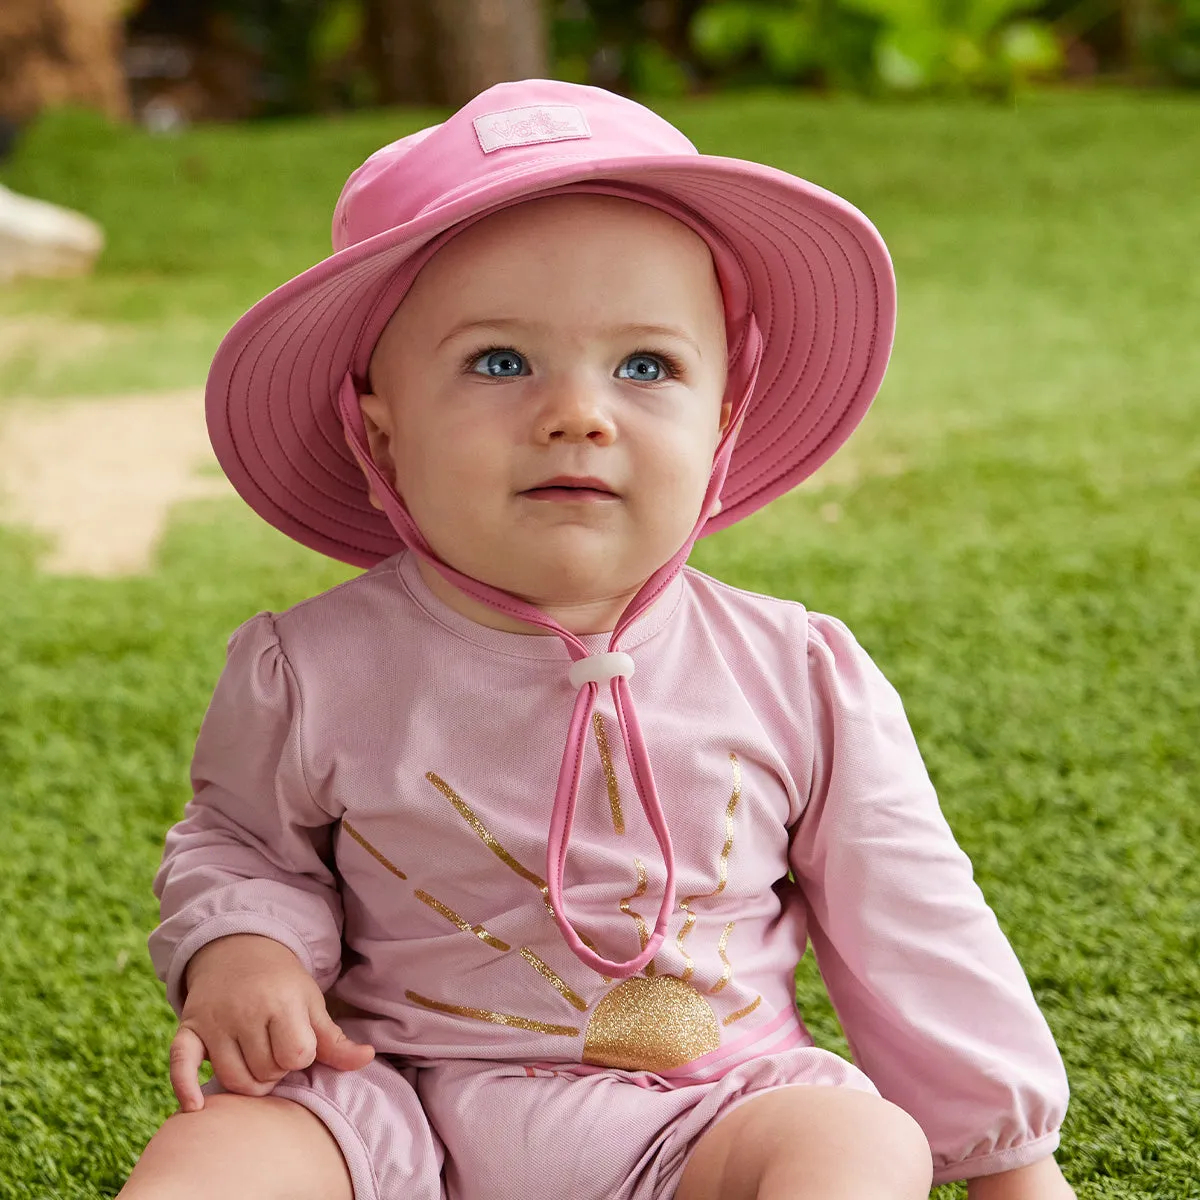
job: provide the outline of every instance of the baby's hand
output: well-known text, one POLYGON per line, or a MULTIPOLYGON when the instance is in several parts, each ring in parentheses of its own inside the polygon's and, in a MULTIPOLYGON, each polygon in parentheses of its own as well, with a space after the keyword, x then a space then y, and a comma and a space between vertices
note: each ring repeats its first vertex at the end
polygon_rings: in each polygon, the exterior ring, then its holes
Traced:
POLYGON ((281 943, 265 936, 238 934, 208 942, 189 961, 186 973, 187 993, 179 1027, 170 1048, 170 1080, 182 1111, 198 1111, 205 1103, 196 1077, 203 1061, 208 1058, 220 1083, 230 1092, 260 1096, 268 1094, 285 1074, 318 1061, 343 1071, 364 1067, 375 1055, 372 1047, 351 1041, 329 1015, 323 994, 292 951, 281 943))

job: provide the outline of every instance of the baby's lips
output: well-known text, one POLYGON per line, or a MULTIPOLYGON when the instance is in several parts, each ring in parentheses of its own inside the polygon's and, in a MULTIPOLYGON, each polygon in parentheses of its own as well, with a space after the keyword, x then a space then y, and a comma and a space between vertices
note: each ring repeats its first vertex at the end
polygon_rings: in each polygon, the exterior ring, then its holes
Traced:
POLYGON ((619 492, 607 482, 599 477, 590 476, 556 475, 533 485, 520 493, 524 494, 552 490, 559 491, 576 490, 600 493, 619 497, 619 492))

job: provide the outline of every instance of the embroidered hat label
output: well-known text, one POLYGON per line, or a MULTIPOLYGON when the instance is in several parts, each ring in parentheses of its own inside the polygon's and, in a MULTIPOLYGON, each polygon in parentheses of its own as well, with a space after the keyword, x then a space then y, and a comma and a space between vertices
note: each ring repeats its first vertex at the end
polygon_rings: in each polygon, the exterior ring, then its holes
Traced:
POLYGON ((502 148, 592 137, 583 111, 575 105, 535 105, 487 113, 475 118, 473 122, 482 150, 486 154, 502 148))

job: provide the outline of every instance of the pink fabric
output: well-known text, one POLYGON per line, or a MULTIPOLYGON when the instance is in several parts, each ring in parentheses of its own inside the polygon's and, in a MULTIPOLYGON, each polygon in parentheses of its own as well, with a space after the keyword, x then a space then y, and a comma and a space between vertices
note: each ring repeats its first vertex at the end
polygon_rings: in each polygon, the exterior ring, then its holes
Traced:
POLYGON ((313 1110, 336 1137, 351 1174, 355 1200, 587 1200, 672 1200, 692 1148, 707 1129, 749 1098, 786 1086, 848 1087, 875 1093, 870 1081, 850 1063, 826 1051, 809 1046, 747 1062, 704 1086, 670 1087, 657 1078, 609 1070, 584 1076, 572 1070, 452 1059, 429 1067, 400 1069, 379 1058, 361 1072, 344 1073, 319 1065, 289 1074, 273 1092, 313 1110))
MULTIPOLYGON (((461 1060, 553 1066, 584 1078, 612 1076, 584 1059, 618 988, 654 977, 688 978, 688 1004, 649 1029, 649 1057, 689 1041, 706 1011, 716 1039, 668 1068, 650 1060, 621 1077, 668 1087, 706 1086, 751 1062, 785 1057, 810 1042, 794 1010, 793 969, 809 937, 861 1070, 925 1128, 941 1180, 1015 1167, 1053 1151, 1068 1097, 1062 1062, 1021 970, 940 812, 897 696, 841 624, 789 603, 743 593, 686 569, 628 629, 622 643, 636 654, 635 694, 674 845, 679 898, 654 964, 622 985, 577 961, 548 908, 548 881, 539 876, 565 717, 573 697, 561 640, 486 630, 432 597, 407 552, 281 615, 260 614, 239 629, 195 748, 193 801, 169 836, 156 886, 164 921, 151 937, 152 958, 178 1009, 187 958, 210 939, 238 931, 266 934, 292 947, 317 980, 359 1015, 344 1022, 354 1035, 423 1067, 461 1060)), ((594 728, 586 731, 575 833, 562 891, 577 926, 606 958, 636 956, 667 879, 616 741, 616 711, 603 692, 595 699, 612 753, 607 777, 594 728)), ((608 648, 607 634, 579 639, 590 653, 608 648)))

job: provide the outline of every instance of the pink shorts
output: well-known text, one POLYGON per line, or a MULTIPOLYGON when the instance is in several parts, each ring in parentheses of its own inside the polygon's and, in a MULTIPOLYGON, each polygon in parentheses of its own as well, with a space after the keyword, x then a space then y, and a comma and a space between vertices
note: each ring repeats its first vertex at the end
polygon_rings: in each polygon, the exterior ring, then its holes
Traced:
POLYGON ((555 1200, 667 1200, 674 1195, 688 1155, 704 1132, 741 1102, 782 1086, 845 1086, 878 1094, 868 1077, 844 1059, 816 1047, 802 1047, 741 1064, 715 1082, 671 1087, 656 1076, 613 1069, 584 1074, 476 1060, 444 1060, 420 1068, 395 1066, 380 1057, 357 1072, 340 1072, 320 1065, 285 1076, 273 1094, 298 1102, 314 1112, 334 1134, 349 1167, 356 1200, 526 1200, 533 1195, 555 1200))

